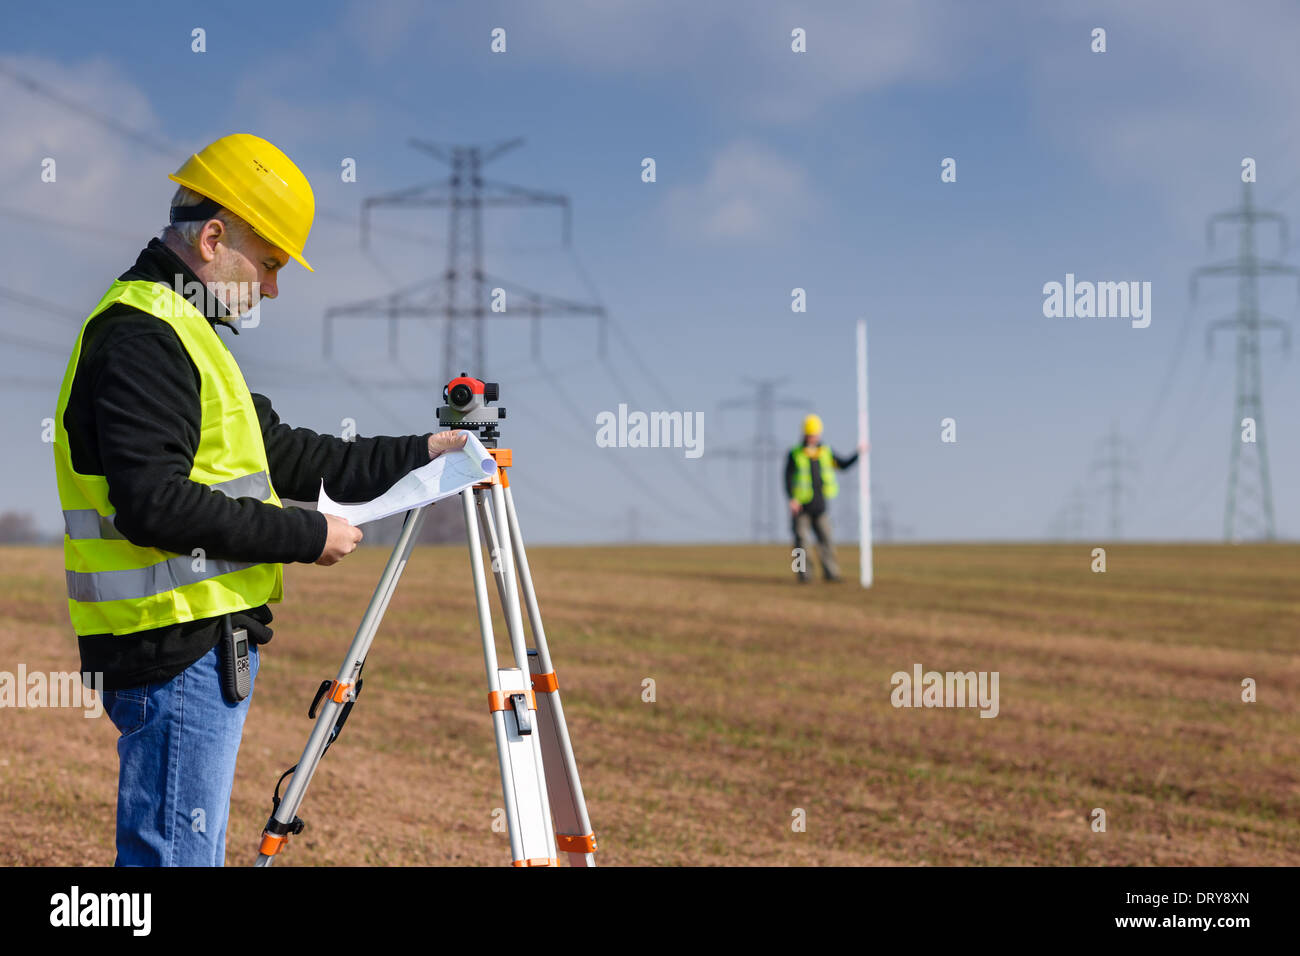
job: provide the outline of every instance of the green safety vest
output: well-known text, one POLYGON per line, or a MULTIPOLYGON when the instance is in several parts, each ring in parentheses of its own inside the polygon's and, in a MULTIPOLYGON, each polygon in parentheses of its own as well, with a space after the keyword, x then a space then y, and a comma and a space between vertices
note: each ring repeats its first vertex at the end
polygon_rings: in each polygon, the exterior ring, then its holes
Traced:
MULTIPOLYGON (((811 460, 805 446, 801 445, 790 449, 796 466, 793 491, 795 500, 801 504, 812 502, 814 495, 811 476, 811 460)), ((819 444, 817 453, 822 483, 823 498, 830 499, 838 495, 838 485, 835 473, 835 465, 830 446, 819 444)))
POLYGON ((189 479, 232 498, 249 497, 282 508, 272 485, 259 422, 247 385, 232 355, 200 311, 163 283, 118 280, 110 287, 81 328, 64 376, 55 417, 54 455, 59 497, 65 524, 64 550, 68 604, 74 631, 79 635, 126 634, 251 608, 283 598, 283 565, 222 560, 199 554, 179 554, 130 542, 116 527, 106 477, 74 471, 64 417, 79 361, 84 333, 91 319, 113 304, 124 303, 148 313, 172 326, 200 374, 201 434, 189 479))

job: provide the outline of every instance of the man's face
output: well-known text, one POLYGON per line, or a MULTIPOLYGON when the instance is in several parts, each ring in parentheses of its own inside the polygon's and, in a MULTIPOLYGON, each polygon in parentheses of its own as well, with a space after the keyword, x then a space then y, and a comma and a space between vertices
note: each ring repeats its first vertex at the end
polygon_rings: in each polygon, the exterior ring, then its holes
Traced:
POLYGON ((278 271, 290 260, 288 255, 250 230, 234 230, 225 227, 215 246, 212 271, 217 285, 213 291, 233 314, 244 316, 257 306, 262 297, 275 298, 278 294, 278 271))
POLYGON ((817 446, 820 443, 821 437, 820 433, 813 433, 806 436, 805 441, 806 445, 813 447, 817 446))

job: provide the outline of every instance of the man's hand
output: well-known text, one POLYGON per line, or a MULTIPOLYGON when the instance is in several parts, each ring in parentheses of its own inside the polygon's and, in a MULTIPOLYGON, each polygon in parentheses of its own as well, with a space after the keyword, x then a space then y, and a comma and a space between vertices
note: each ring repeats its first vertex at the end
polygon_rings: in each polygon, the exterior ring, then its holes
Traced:
POLYGON ((363 538, 362 530, 351 525, 343 519, 326 514, 328 526, 327 539, 323 552, 315 563, 324 566, 334 565, 344 557, 352 553, 363 538))
POLYGON ((428 443, 430 460, 432 460, 445 451, 456 450, 463 448, 467 441, 468 431, 446 431, 431 435, 428 443))
POLYGON ((798 501, 793 498, 789 500, 789 508, 792 516, 797 515, 800 509, 800 505, 798 501))

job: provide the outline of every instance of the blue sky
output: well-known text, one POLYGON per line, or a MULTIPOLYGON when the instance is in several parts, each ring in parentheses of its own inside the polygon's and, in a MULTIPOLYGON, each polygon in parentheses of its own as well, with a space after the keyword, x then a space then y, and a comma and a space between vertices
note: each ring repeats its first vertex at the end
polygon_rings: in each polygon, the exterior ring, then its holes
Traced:
MULTIPOLYGON (((1240 202, 1242 157, 1258 162, 1257 203, 1300 214, 1300 143, 1293 109, 1300 82, 1290 39, 1300 34, 1300 9, 1285 3, 1078 3, 1060 11, 1029 3, 794 3, 541 3, 318 3, 302 10, 266 4, 64 5, 7 10, 0 65, 35 80, 81 112, 0 76, 0 287, 64 307, 66 318, 0 298, 0 332, 49 345, 49 351, 0 340, 0 379, 10 412, 0 424, 9 455, 0 509, 32 511, 47 532, 59 528, 49 449, 40 439, 79 320, 163 223, 174 169, 193 151, 226 132, 255 132, 282 147, 313 181, 319 213, 306 253, 317 272, 286 269, 279 297, 234 345, 251 387, 271 396, 283 420, 337 434, 347 417, 366 435, 431 429, 434 394, 350 383, 437 377, 443 367, 437 326, 404 326, 397 365, 360 321, 337 326, 339 372, 321 357, 322 311, 437 274, 445 264, 445 211, 383 211, 370 257, 361 255, 354 223, 362 198, 445 177, 446 169, 405 144, 413 136, 449 145, 527 140, 485 170, 491 178, 572 198, 575 247, 563 249, 555 211, 495 212, 486 220, 487 270, 552 295, 589 299, 579 261, 619 328, 602 363, 591 318, 544 319, 539 366, 524 321, 492 320, 486 374, 502 382, 525 534, 540 542, 614 541, 626 534, 632 509, 642 540, 747 540, 752 466, 709 451, 751 444, 754 416, 717 405, 748 390, 744 378, 786 378, 782 393, 805 401, 826 420, 828 442, 847 451, 855 442, 853 323, 865 317, 871 330, 873 479, 895 522, 923 541, 1042 537, 1076 486, 1086 495, 1085 538, 1105 537, 1110 512, 1090 463, 1112 423, 1134 448, 1122 523, 1127 537, 1220 538, 1233 422, 1233 339, 1223 335, 1207 360, 1205 323, 1234 309, 1234 282, 1207 282, 1195 310, 1186 293, 1191 269, 1236 253, 1236 231, 1222 230, 1216 255, 1205 248, 1205 218, 1240 202), (1065 278, 1152 282, 1152 326, 1135 330, 1123 319, 1044 318, 1042 285, 1065 278), (618 407, 705 413, 704 455, 687 459, 680 449, 597 448, 595 416, 618 407), (808 312, 790 312, 792 288, 807 289, 808 312), (1090 52, 1092 28, 1107 29, 1107 53, 1090 52), (957 419, 957 443, 940 442, 942 418, 957 419), (340 181, 342 158, 357 160, 358 183, 340 181), (57 159, 58 182, 39 181, 45 156, 57 159), (957 182, 940 182, 942 158, 957 159, 957 182), (790 51, 792 28, 807 30, 807 53, 790 51), (494 27, 506 30, 506 53, 489 52, 494 27), (207 53, 191 52, 192 28, 206 30, 207 53), (656 159, 657 183, 639 178, 645 156, 656 159)), ((1300 533, 1297 368, 1266 335, 1263 362, 1265 425, 1279 535, 1300 533)), ((1262 286, 1263 306, 1287 320, 1297 318, 1295 286, 1279 281, 1262 286)), ((774 421, 780 441, 794 440, 802 412, 786 408, 774 421)), ((854 536, 852 492, 834 511, 840 536, 854 536)), ((1272 257, 1276 236, 1263 229, 1256 241, 1272 257)))

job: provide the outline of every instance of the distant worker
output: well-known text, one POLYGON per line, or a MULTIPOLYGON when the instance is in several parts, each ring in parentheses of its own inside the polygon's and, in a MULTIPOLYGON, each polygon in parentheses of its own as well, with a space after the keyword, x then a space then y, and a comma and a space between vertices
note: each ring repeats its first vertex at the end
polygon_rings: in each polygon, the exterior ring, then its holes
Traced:
POLYGON ((291 258, 310 270, 302 254, 314 216, 314 197, 306 176, 277 147, 253 135, 235 134, 219 139, 188 159, 175 174, 169 224, 94 306, 72 350, 58 400, 53 451, 63 518, 67 600, 84 673, 102 673, 104 709, 120 734, 116 829, 116 865, 222 866, 236 758, 264 643, 272 637, 270 604, 282 600, 284 562, 335 564, 355 549, 363 533, 340 518, 282 504, 280 497, 315 501, 323 479, 339 501, 375 498, 408 472, 466 441, 466 432, 345 439, 283 424, 266 397, 251 392, 221 333, 237 334, 262 299, 277 298, 279 273, 291 258))
POLYGON ((811 544, 810 529, 816 534, 823 575, 828 582, 839 582, 841 578, 833 547, 827 510, 827 501, 837 496, 839 489, 834 470, 848 468, 856 462, 862 450, 861 446, 851 457, 843 459, 833 454, 830 446, 820 444, 824 425, 818 415, 812 414, 804 418, 804 444, 793 447, 787 457, 784 476, 796 548, 801 549, 805 564, 797 573, 800 584, 810 581, 806 565, 811 544))

